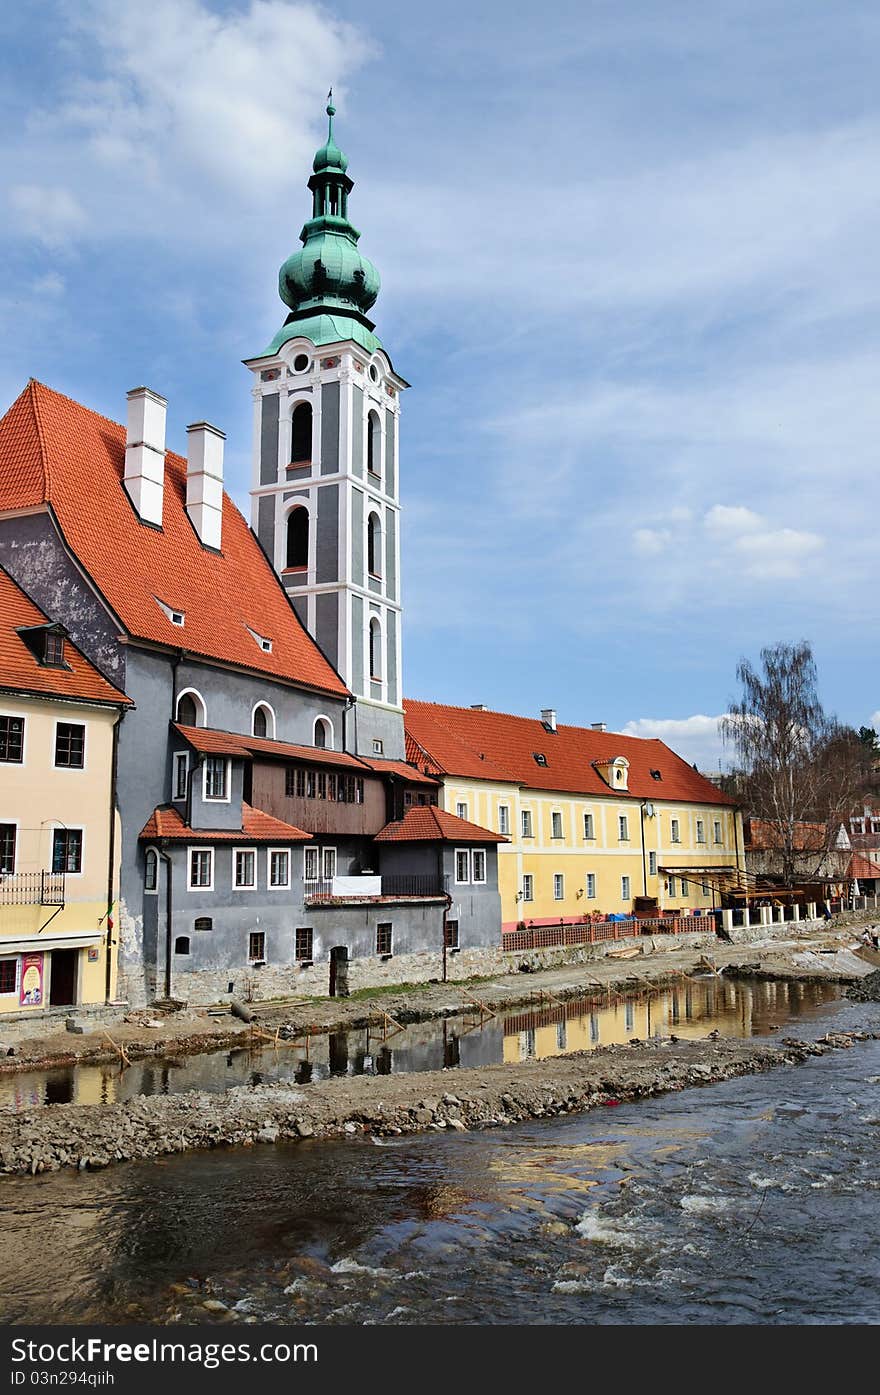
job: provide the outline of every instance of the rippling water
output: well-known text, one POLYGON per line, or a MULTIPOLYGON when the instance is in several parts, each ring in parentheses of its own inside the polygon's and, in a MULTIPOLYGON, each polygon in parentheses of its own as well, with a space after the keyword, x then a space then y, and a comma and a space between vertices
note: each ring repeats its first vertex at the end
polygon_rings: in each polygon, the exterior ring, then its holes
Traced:
MULTIPOLYGON (((4 1223, 0 1237, 0 1300, 7 1322, 206 1319, 199 1305, 209 1294, 231 1305, 224 1323, 270 1320, 323 1323, 873 1323, 880 1320, 880 1042, 867 1042, 794 1067, 583 1115, 482 1132, 390 1140, 299 1144, 189 1155, 91 1173, 3 1180, 4 1223)), ((880 1028, 877 1005, 841 1004, 818 1026, 880 1028)))

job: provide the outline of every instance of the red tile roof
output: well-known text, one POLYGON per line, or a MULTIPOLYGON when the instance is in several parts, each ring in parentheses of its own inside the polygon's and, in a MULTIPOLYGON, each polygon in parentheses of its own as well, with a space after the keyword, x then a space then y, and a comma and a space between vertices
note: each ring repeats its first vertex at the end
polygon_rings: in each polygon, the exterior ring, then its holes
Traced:
POLYGON ((660 741, 561 725, 552 733, 538 720, 484 710, 405 700, 406 733, 447 774, 520 785, 532 789, 643 800, 683 802, 719 806, 735 802, 660 741), (629 763, 628 791, 612 790, 594 766, 618 756, 625 756, 629 763), (535 754, 543 755, 547 765, 538 765, 535 754), (650 772, 658 770, 660 778, 654 778, 650 772))
POLYGON ((282 742, 267 738, 260 738, 212 729, 173 724, 175 728, 194 749, 209 754, 221 754, 243 758, 249 758, 257 753, 281 759, 301 760, 328 766, 341 767, 367 774, 368 766, 356 756, 323 748, 282 742))
POLYGON ((437 788, 439 782, 435 777, 423 774, 420 770, 405 762, 383 759, 377 759, 362 757, 362 762, 366 767, 375 772, 382 774, 386 773, 397 776, 409 783, 437 788))
POLYGON ((109 682, 76 647, 68 637, 64 642, 65 668, 48 667, 41 664, 18 632, 19 628, 45 625, 50 622, 46 616, 20 588, 1 566, 0 569, 0 688, 60 698, 131 707, 131 700, 109 682))
POLYGON ((863 880, 880 878, 880 868, 858 853, 854 853, 849 862, 846 875, 847 879, 856 879, 863 880))
POLYGON ((284 843, 309 841, 312 835, 243 802, 242 807, 242 828, 237 830, 222 829, 216 830, 194 829, 185 824, 180 812, 173 806, 160 806, 156 808, 139 835, 140 839, 203 842, 233 841, 239 843, 246 841, 261 843, 284 843))
POLYGON ((122 483, 126 429, 32 379, 0 422, 0 511, 50 503, 67 543, 130 634, 334 694, 345 695, 345 685, 297 618, 272 568, 238 509, 224 494, 221 554, 203 548, 185 510, 186 460, 169 451, 166 455, 163 525, 161 531, 140 522, 122 483), (185 627, 174 626, 155 598, 185 613, 185 627), (273 652, 265 654, 247 627, 272 640, 273 652))
POLYGON ((425 841, 498 843, 510 841, 504 836, 481 827, 433 806, 417 806, 409 809, 402 820, 389 823, 375 837, 375 841, 387 841, 404 842, 425 841))
MULTIPOLYGON (((744 843, 747 850, 781 850, 784 846, 785 840, 781 826, 775 822, 753 818, 748 818, 744 820, 744 843)), ((825 823, 800 821, 796 823, 793 831, 791 847, 794 851, 813 852, 823 851, 826 847, 827 830, 825 823)))

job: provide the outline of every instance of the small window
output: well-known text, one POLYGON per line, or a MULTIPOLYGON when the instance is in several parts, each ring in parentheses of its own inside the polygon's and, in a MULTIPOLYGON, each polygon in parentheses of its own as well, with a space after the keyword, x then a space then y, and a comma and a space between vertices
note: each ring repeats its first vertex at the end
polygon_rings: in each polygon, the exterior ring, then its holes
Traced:
POLYGON ((190 851, 190 874, 189 883, 190 889, 211 889, 213 884, 213 851, 209 849, 199 849, 190 851))
POLYGON ((311 963, 313 959, 313 928, 296 928, 295 933, 295 956, 297 961, 311 963))
POLYGON ((586 813, 583 815, 584 829, 584 840, 591 840, 595 838, 594 825, 594 817, 592 813, 586 813))
POLYGON ((472 852, 472 881, 476 884, 484 884, 486 881, 486 854, 484 849, 474 849, 472 852))
POLYGON ((699 844, 705 844, 705 827, 704 820, 700 819, 696 819, 696 842, 699 844))
POLYGON ((554 811, 551 815, 551 837, 555 839, 563 839, 563 818, 561 812, 554 811))
POLYGON ((681 880, 681 888, 680 893, 682 897, 687 897, 689 894, 689 884, 683 877, 681 880))
POLYGON ((248 955, 249 961, 253 963, 261 963, 265 962, 265 932, 249 932, 248 955))
POLYGON ((533 878, 532 874, 524 874, 522 878, 522 898, 524 902, 532 902, 534 898, 533 895, 533 878))
POLYGON ((327 773, 323 771, 319 771, 316 776, 317 784, 317 798, 323 800, 327 798, 327 773))
POLYGON ((55 632, 47 631, 45 635, 43 662, 45 666, 56 667, 65 667, 64 653, 65 643, 64 636, 55 632))
POLYGON ((11 763, 22 763, 23 759, 24 727, 24 717, 0 716, 0 761, 11 763))
POLYGON ((272 849, 269 853, 269 887, 275 889, 287 889, 290 884, 290 852, 285 849, 272 849))
POLYGON ((554 874, 553 881, 553 890, 554 900, 560 901, 564 899, 564 874, 554 874))
POLYGON ((194 931, 198 933, 205 932, 211 932, 213 929, 213 919, 210 917, 198 917, 194 920, 193 927, 194 931))
POLYGON ((309 356, 303 352, 295 356, 293 363, 293 370, 297 373, 303 373, 309 368, 310 362, 309 356))
POLYGON ((589 899, 595 899, 596 895, 596 875, 592 873, 588 873, 586 876, 586 897, 589 899))
POLYGON ((362 778, 357 778, 355 784, 355 804, 364 804, 364 782, 362 778))
POLYGON ((187 936, 180 936, 175 939, 174 948, 175 955, 188 956, 190 953, 190 938, 187 936))
POLYGON ((381 756, 384 750, 383 741, 380 739, 373 739, 372 744, 372 750, 374 755, 381 756))
POLYGON ((521 830, 523 838, 530 838, 533 836, 532 821, 532 814, 531 810, 525 809, 521 811, 521 830))
POLYGON ((227 782, 228 762, 226 757, 216 756, 207 756, 205 762, 204 791, 204 800, 209 801, 227 801, 227 782))
POLYGON ((701 885, 701 892, 704 897, 708 897, 710 894, 710 889, 709 885, 704 881, 701 885))
POLYGON ((326 847, 321 850, 322 870, 322 878, 328 881, 332 880, 336 875, 336 849, 332 847, 326 847))
POLYGON ((444 935, 445 945, 447 949, 459 949, 459 922, 456 920, 448 920, 445 922, 444 935))
POLYGON ((260 704, 254 710, 252 720, 252 734, 259 739, 264 739, 269 737, 269 716, 268 711, 264 705, 260 704))
POLYGON ((82 856, 83 834, 82 829, 53 829, 53 852, 52 871, 58 873, 78 874, 82 872, 82 856))
POLYGON ((316 847, 308 847, 304 849, 304 880, 308 882, 313 882, 318 880, 319 874, 319 849, 316 847))
POLYGON ((674 843, 680 843, 680 824, 679 819, 673 818, 671 821, 671 841, 674 843))
POLYGON ((15 870, 15 857, 17 828, 15 824, 3 823, 0 827, 0 874, 13 874, 15 870))
POLYGON ((256 885, 256 854, 254 849, 236 849, 234 853, 234 888, 239 889, 254 889, 256 885))
POLYGON ((662 772, 658 769, 650 769, 650 777, 656 781, 662 780, 662 772))
POLYGON ((201 699, 196 693, 186 692, 180 696, 177 703, 175 720, 182 726, 192 726, 205 727, 207 723, 205 707, 201 699))
POLYGON ((332 729, 329 722, 326 718, 320 717, 314 722, 313 737, 313 743, 316 748, 323 749, 332 749, 333 745, 333 738, 332 729))
POLYGON ((628 841, 629 837, 628 826, 628 815, 620 815, 618 819, 619 831, 618 833, 619 841, 628 841))
POLYGON ((654 876, 657 872, 657 852, 651 851, 648 858, 649 864, 649 875, 654 876))
POLYGON ((625 875, 621 877, 621 896, 624 901, 629 901, 631 893, 630 888, 630 877, 625 875))
POLYGON ((541 767, 547 767, 548 762, 545 754, 540 752, 534 752, 533 757, 537 765, 541 767))
POLYGON ((174 800, 185 800, 187 796, 187 790, 189 759, 188 753, 179 752, 174 755, 174 800))
POLYGON ((715 820, 713 824, 713 839, 716 844, 720 844, 722 841, 722 824, 720 820, 715 820))
POLYGON ((864 819, 860 818, 853 818, 851 821, 851 830, 853 834, 863 835, 865 830, 864 819))
POLYGON ((74 768, 82 769, 84 765, 85 737, 85 725, 79 724, 63 723, 59 722, 56 727, 55 758, 55 767, 74 768))
POLYGON ((145 855, 145 864, 144 887, 146 892, 154 892, 157 888, 158 864, 158 858, 156 852, 150 848, 145 855))
POLYGON ((381 923, 377 925, 376 950, 378 956, 392 956, 392 923, 381 923))
POLYGON ((509 835, 510 829, 509 807, 505 805, 500 805, 498 811, 498 829, 501 834, 509 835))
POLYGON ((12 958, 0 959, 0 994, 7 995, 15 993, 17 988, 17 958, 12 958))
POLYGON ((468 820, 468 805, 464 802, 458 802, 456 805, 456 816, 463 820, 468 820))
POLYGON ((464 850, 458 849, 455 854, 455 879, 457 884, 468 884, 470 881, 470 859, 468 850, 464 850))

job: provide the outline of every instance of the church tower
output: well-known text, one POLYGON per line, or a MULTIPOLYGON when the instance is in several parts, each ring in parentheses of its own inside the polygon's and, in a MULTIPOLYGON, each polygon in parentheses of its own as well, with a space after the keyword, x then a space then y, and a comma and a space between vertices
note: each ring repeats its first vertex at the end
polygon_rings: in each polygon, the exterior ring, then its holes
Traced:
POLYGON ((396 374, 367 314, 377 298, 381 279, 372 263, 357 249, 360 235, 348 219, 348 200, 354 183, 347 174, 347 159, 334 141, 332 97, 327 141, 315 155, 309 186, 313 200, 312 215, 299 234, 303 246, 285 261, 279 272, 279 293, 290 312, 269 346, 259 356, 244 361, 254 374, 254 421, 251 523, 301 619, 357 699, 354 724, 358 755, 404 759, 401 677, 401 635, 398 428, 401 391, 409 384, 396 374))

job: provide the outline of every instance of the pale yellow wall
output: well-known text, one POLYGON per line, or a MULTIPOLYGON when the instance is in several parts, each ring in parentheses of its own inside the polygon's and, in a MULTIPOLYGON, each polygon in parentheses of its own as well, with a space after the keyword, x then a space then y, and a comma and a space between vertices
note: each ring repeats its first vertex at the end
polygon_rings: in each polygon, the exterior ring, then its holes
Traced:
MULTIPOLYGON (((500 832, 499 805, 509 807, 509 843, 499 845, 499 876, 503 921, 580 917, 588 912, 617 913, 632 911, 632 898, 645 894, 639 799, 617 797, 609 790, 608 798, 555 793, 447 776, 441 795, 442 806, 453 813, 464 803, 468 820, 500 832), (530 902, 516 899, 526 873, 533 876, 534 899, 530 902), (533 837, 522 837, 522 810, 531 810, 533 837), (585 883, 589 872, 596 877, 596 897, 587 899, 585 883), (584 814, 593 814, 593 838, 584 837, 584 814), (562 838, 553 837, 553 812, 561 814, 562 838), (554 875, 563 876, 563 899, 554 897, 554 875), (628 839, 620 838, 618 818, 626 816, 628 839), (624 899, 622 877, 630 878, 630 896, 624 899)), ((650 868, 649 853, 656 852, 658 866, 735 866, 737 861, 734 811, 727 806, 675 804, 654 799, 655 816, 645 818, 645 866, 650 868), (671 820, 678 818, 680 841, 673 844, 671 820), (697 842, 698 820, 702 820, 705 842, 697 842), (721 842, 715 842, 715 820, 721 823, 721 842)), ((689 881, 687 893, 682 896, 679 875, 675 876, 675 893, 670 895, 667 876, 647 873, 647 895, 657 898, 660 909, 709 909, 716 902, 711 889, 704 895, 700 881, 689 881)), ((742 837, 739 819, 739 861, 742 866, 742 837)))
MULTIPOLYGON (((4 942, 42 934, 54 937, 69 933, 102 932, 97 959, 89 960, 87 949, 80 950, 77 1000, 84 1003, 104 1002, 106 984, 105 951, 113 731, 118 710, 32 698, 0 696, 0 714, 25 717, 24 761, 20 764, 0 761, 0 823, 17 823, 15 873, 51 872, 53 829, 62 826, 83 829, 82 873, 65 875, 65 907, 54 917, 54 906, 0 904, 0 956, 4 942), (58 721, 86 725, 84 769, 55 768, 55 728, 58 721)), ((18 993, 0 995, 0 1012, 19 1010, 18 993)), ((44 1006, 48 1005, 50 980, 50 954, 45 955, 44 1006)), ((117 819, 115 886, 118 891, 120 837, 117 819)), ((115 952, 111 969, 111 995, 115 993, 115 952)))

